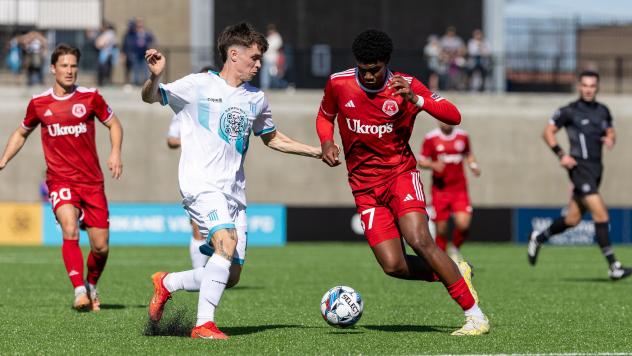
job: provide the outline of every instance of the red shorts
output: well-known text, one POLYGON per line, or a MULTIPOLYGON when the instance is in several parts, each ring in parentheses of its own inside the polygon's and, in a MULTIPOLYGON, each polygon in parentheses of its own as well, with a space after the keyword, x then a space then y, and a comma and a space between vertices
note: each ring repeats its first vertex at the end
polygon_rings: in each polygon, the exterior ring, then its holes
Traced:
POLYGON ((434 210, 434 221, 443 221, 448 220, 453 213, 460 212, 472 213, 472 209, 467 190, 459 191, 444 191, 433 188, 432 191, 432 202, 434 210))
POLYGON ((398 227, 397 219, 407 213, 415 211, 427 214, 425 209, 426 205, 418 170, 413 170, 388 179, 387 183, 363 192, 354 194, 357 210, 360 217, 365 236, 372 247, 386 240, 400 238, 401 234, 398 227))
POLYGON ((49 193, 49 197, 54 214, 60 206, 67 204, 71 204, 82 212, 80 213, 81 227, 109 228, 109 211, 103 185, 88 186, 86 185, 79 185, 71 183, 52 182, 48 183, 49 193))

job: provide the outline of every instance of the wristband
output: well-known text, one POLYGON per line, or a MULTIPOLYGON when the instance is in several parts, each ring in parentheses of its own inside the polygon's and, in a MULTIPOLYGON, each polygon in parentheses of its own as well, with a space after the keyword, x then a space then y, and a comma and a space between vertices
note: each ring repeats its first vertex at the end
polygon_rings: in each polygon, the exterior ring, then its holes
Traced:
POLYGON ((420 108, 423 108, 425 102, 423 98, 424 97, 422 97, 418 95, 417 96, 417 102, 414 104, 420 108))
POLYGON ((551 149, 558 158, 561 159, 565 154, 564 150, 558 145, 556 144, 555 146, 551 147, 551 149))

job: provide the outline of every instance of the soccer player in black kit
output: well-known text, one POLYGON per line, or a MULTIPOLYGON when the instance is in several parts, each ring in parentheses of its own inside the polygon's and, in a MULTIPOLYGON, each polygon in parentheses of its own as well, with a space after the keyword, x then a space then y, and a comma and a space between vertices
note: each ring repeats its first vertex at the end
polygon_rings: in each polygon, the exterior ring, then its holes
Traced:
POLYGON ((609 238, 609 218, 607 209, 598 190, 602 174, 602 145, 611 150, 614 146, 616 137, 610 113, 606 106, 596 101, 596 96, 599 86, 599 74, 592 71, 583 71, 578 77, 579 99, 556 111, 543 133, 544 140, 559 159, 562 167, 568 170, 569 176, 574 188, 572 197, 568 205, 566 215, 558 218, 544 231, 531 233, 528 245, 528 260, 531 265, 535 265, 540 248, 550 237, 578 224, 584 212, 588 211, 592 214, 597 242, 609 266, 608 276, 613 280, 619 280, 632 275, 632 268, 625 268, 615 257, 609 238), (555 135, 560 128, 565 128, 570 140, 570 150, 567 154, 558 144, 555 135))

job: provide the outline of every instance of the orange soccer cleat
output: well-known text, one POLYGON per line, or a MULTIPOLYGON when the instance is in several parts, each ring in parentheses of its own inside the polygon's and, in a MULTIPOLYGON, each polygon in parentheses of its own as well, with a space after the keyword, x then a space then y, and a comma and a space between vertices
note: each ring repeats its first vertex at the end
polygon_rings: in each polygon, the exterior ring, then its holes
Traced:
POLYGON ((191 333, 191 337, 194 338, 210 339, 225 340, 230 338, 217 328, 216 324, 213 322, 208 322, 202 325, 194 327, 191 333))
POLYGON ((164 287, 163 283, 163 279, 167 276, 168 272, 155 272, 151 277, 154 288, 154 293, 150 301, 149 308, 149 316, 151 321, 156 322, 160 321, 163 313, 164 307, 166 303, 171 297, 171 293, 164 287))

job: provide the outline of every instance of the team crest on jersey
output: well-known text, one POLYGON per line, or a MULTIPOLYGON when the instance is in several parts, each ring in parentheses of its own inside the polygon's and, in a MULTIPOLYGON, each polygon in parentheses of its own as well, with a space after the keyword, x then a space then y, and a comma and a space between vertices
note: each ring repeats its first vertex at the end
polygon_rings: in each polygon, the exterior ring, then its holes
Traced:
POLYGON ((456 140, 454 145, 457 152, 458 151, 463 151, 465 148, 465 143, 461 140, 456 140))
POLYGON ((247 147, 247 143, 244 139, 248 125, 248 113, 240 108, 234 106, 226 109, 222 114, 220 118, 220 128, 219 133, 221 138, 228 143, 234 143, 238 151, 243 154, 247 147))
POLYGON ((439 151, 444 151, 445 148, 444 147, 442 144, 438 144, 440 145, 437 145, 436 150, 439 151))
POLYGON ((82 104, 74 104, 72 108, 72 113, 75 117, 79 118, 83 117, 86 113, 86 107, 82 104))
POLYGON ((399 110, 397 102, 393 100, 387 100, 383 102, 382 110, 383 112, 390 116, 391 116, 395 115, 398 111, 399 110))

